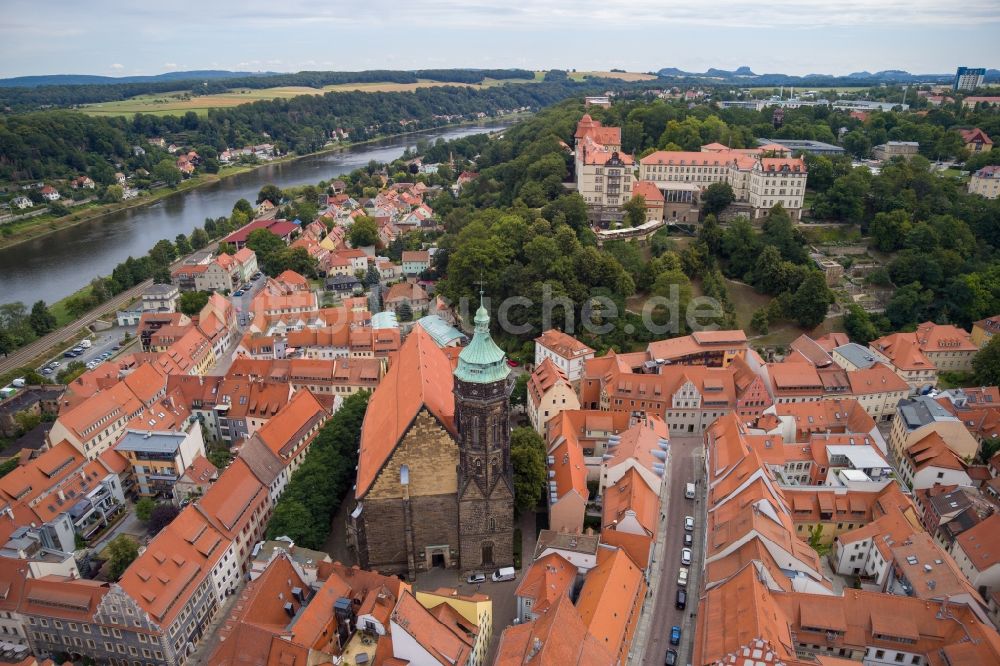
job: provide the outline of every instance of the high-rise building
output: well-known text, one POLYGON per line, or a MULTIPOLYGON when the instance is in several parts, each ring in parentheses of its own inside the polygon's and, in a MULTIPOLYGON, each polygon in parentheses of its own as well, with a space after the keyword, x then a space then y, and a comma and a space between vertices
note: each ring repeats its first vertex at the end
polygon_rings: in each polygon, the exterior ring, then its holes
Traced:
POLYGON ((953 85, 953 89, 957 91, 972 91, 982 86, 985 78, 986 68, 978 68, 958 67, 956 73, 953 85))

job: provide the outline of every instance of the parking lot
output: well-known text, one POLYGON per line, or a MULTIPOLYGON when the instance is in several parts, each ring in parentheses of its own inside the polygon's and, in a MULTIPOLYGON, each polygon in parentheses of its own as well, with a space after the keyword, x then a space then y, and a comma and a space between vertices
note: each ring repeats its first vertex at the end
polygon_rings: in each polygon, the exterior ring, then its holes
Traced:
POLYGON ((38 368, 39 372, 52 379, 71 362, 80 362, 86 365, 90 363, 96 365, 120 352, 121 342, 127 332, 131 338, 130 342, 134 341, 135 328, 115 326, 107 330, 98 332, 88 338, 91 345, 88 349, 78 346, 64 350, 57 356, 52 358, 44 365, 38 368), (73 349, 80 349, 80 353, 73 356, 65 356, 73 349))

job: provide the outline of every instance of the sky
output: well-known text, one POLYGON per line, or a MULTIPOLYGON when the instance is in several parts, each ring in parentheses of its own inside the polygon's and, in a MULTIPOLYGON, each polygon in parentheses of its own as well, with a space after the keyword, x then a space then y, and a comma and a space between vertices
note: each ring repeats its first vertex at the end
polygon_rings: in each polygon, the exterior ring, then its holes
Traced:
POLYGON ((824 73, 840 75, 863 70, 903 69, 915 73, 948 73, 958 65, 1000 67, 1000 0, 586 0, 383 0, 310 2, 305 0, 171 0, 164 2, 93 0, 4 0, 0 26, 0 77, 47 74, 143 75, 194 69, 273 71, 447 68, 458 67, 654 71, 666 66, 691 71, 748 65, 756 73, 824 73))

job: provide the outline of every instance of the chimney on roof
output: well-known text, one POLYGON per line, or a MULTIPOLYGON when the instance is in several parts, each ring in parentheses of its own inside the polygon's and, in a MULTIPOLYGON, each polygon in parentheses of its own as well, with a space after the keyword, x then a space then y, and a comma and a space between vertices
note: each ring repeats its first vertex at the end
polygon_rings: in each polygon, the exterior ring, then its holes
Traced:
POLYGON ((290 618, 294 617, 295 613, 293 604, 290 602, 286 602, 283 607, 284 611, 290 618))
POLYGON ((543 646, 543 641, 537 636, 533 639, 531 647, 526 657, 525 661, 529 661, 535 657, 540 651, 543 646))

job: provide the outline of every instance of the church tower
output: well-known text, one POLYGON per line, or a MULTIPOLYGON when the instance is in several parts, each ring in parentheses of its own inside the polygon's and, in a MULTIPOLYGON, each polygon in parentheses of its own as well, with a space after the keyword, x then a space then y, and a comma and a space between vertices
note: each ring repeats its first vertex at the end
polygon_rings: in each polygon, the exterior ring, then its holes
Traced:
POLYGON ((475 315, 475 331, 471 343, 461 351, 454 375, 455 419, 459 437, 458 491, 460 562, 463 570, 484 569, 511 565, 513 561, 513 477, 510 453, 509 397, 513 387, 511 372, 504 353, 490 337, 488 311, 481 304, 475 315))

